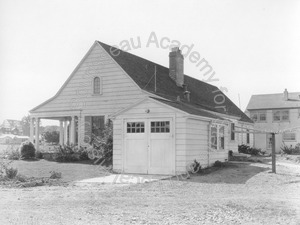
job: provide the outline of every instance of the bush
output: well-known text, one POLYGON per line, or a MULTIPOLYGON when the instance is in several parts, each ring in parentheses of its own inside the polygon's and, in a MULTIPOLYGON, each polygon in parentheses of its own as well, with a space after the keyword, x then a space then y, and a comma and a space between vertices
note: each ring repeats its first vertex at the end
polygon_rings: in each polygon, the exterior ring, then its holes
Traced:
POLYGON ((238 148, 238 152, 241 153, 253 155, 264 155, 265 153, 265 151, 263 151, 259 148, 252 148, 249 146, 242 144, 244 145, 239 145, 238 148))
POLYGON ((25 159, 34 158, 35 156, 35 151, 36 151, 34 146, 33 143, 32 143, 28 141, 24 142, 20 145, 20 147, 21 159, 25 159))
POLYGON ((300 143, 296 144, 295 147, 291 147, 293 146, 291 145, 288 147, 284 142, 282 147, 280 147, 283 153, 288 154, 300 154, 300 143))
POLYGON ((190 169, 192 173, 200 173, 201 171, 201 166, 199 162, 195 159, 193 163, 190 165, 190 169))
POLYGON ((6 177, 10 179, 14 179, 17 175, 18 173, 18 169, 16 169, 12 167, 8 168, 5 169, 6 175, 6 177))
POLYGON ((36 151, 35 156, 37 159, 43 159, 43 155, 42 152, 38 151, 36 151))
POLYGON ((61 172, 51 171, 50 174, 50 179, 60 179, 62 176, 61 172))
POLYGON ((89 151, 89 158, 94 159, 100 161, 102 165, 107 165, 107 166, 112 164, 113 142, 113 125, 111 122, 107 122, 103 131, 100 137, 92 137, 92 141, 91 143, 92 147, 89 151))
POLYGON ((223 167, 224 165, 225 164, 220 161, 218 159, 216 162, 215 160, 214 167, 223 167))
POLYGON ((10 160, 19 160, 21 157, 20 151, 17 149, 12 149, 12 150, 8 152, 7 156, 9 157, 6 157, 10 160))
POLYGON ((0 163, 0 177, 4 177, 6 174, 6 170, 9 166, 9 164, 13 161, 9 161, 1 160, 0 163))
POLYGON ((46 142, 49 143, 53 143, 57 144, 59 141, 59 132, 57 131, 47 131, 42 134, 42 135, 46 142))

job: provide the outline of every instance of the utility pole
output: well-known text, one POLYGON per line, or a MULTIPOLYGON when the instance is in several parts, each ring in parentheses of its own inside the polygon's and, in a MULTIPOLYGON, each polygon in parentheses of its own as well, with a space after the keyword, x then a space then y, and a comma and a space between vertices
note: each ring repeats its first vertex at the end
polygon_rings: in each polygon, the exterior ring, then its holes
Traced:
POLYGON ((272 173, 276 173, 276 161, 275 146, 275 133, 271 133, 272 135, 272 173))

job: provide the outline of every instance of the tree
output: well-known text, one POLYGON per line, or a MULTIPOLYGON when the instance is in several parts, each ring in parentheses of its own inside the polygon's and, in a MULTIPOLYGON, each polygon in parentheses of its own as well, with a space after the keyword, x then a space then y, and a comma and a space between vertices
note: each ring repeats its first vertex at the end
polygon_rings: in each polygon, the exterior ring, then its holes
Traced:
POLYGON ((49 143, 53 143, 57 144, 59 141, 59 132, 57 131, 47 131, 42 134, 43 138, 44 136, 45 141, 49 143))
POLYGON ((30 135, 30 116, 28 115, 26 116, 24 116, 21 121, 22 131, 23 129, 23 135, 28 136, 30 135))

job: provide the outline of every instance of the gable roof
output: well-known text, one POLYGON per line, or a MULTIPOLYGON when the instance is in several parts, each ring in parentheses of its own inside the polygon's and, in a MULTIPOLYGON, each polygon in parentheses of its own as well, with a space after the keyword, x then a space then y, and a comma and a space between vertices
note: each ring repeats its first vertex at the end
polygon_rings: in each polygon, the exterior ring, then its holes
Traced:
POLYGON ((291 108, 300 108, 300 92, 295 92, 293 93, 288 93, 288 100, 284 100, 283 95, 283 93, 270 94, 252 95, 248 104, 247 109, 248 110, 269 109, 291 108))
MULTIPOLYGON (((169 100, 176 102, 177 96, 180 96, 181 101, 185 103, 185 107, 191 106, 190 107, 208 110, 215 112, 221 113, 226 115, 239 117, 241 121, 253 123, 251 119, 246 115, 223 93, 215 86, 209 84, 186 75, 184 75, 184 83, 187 84, 188 89, 191 93, 190 102, 184 102, 183 88, 176 85, 175 81, 172 80, 169 75, 169 68, 163 66, 140 57, 116 48, 98 41, 98 42, 104 49, 122 68, 134 81, 140 88, 146 91, 169 100), (223 94, 225 98, 224 104, 226 107, 226 112, 221 108, 214 108, 218 105, 215 102, 216 89, 218 94, 223 94), (155 86, 153 77, 155 65, 156 67, 156 93, 154 90, 155 86), (116 54, 117 51, 120 54, 116 54)), ((179 105, 177 104, 173 104, 174 107, 179 105)))
POLYGON ((22 126, 21 121, 17 120, 6 119, 6 121, 5 119, 0 127, 2 128, 11 129, 11 130, 16 128, 20 130, 22 130, 22 126))

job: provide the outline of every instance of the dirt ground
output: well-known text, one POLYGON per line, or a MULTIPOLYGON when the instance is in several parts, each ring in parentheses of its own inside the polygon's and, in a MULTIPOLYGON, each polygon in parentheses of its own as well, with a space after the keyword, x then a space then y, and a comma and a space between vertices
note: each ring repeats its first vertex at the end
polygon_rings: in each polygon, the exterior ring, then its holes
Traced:
POLYGON ((150 183, 130 185, 112 184, 80 184, 71 182, 66 186, 23 188, 0 188, 0 224, 273 224, 300 224, 300 164, 282 159, 277 166, 277 174, 270 173, 271 164, 265 163, 231 163, 229 167, 215 171, 207 175, 193 176, 189 179, 179 179, 175 178, 150 183))

